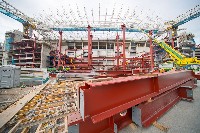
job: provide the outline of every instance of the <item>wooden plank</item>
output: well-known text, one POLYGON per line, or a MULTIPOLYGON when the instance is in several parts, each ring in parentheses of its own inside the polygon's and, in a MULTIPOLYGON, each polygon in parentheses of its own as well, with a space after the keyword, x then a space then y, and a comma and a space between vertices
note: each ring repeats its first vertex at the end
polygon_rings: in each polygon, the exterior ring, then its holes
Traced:
POLYGON ((95 82, 99 82, 113 80, 113 78, 111 77, 106 77, 108 78, 103 78, 93 79, 89 79, 88 82, 93 82, 91 83, 95 82))
POLYGON ((168 132, 169 128, 165 126, 164 125, 159 123, 155 121, 153 124, 153 126, 154 126, 162 131, 167 132, 168 132))
POLYGON ((0 104, 11 103, 15 101, 2 101, 4 102, 0 102, 0 104))
POLYGON ((49 80, 48 82, 42 85, 38 88, 37 88, 29 93, 30 94, 25 95, 24 97, 20 99, 15 103, 13 104, 8 108, 1 113, 0 114, 1 121, 0 122, 0 128, 1 128, 16 114, 20 109, 24 107, 26 103, 27 103, 36 95, 44 88, 46 87, 46 85, 51 81, 49 80))
POLYGON ((35 133, 39 133, 42 126, 42 124, 38 124, 40 125, 38 126, 35 133))
POLYGON ((7 133, 12 133, 16 132, 16 130, 18 126, 21 122, 23 120, 19 120, 18 123, 7 133))
POLYGON ((136 130, 137 128, 136 124, 132 123, 130 125, 129 123, 129 127, 133 130, 136 130))
POLYGON ((57 116, 45 118, 37 121, 25 123, 19 126, 19 130, 21 128, 30 127, 38 124, 43 123, 50 121, 55 120, 59 118, 61 118, 66 116, 70 113, 64 113, 66 114, 62 114, 57 116))
POLYGON ((67 115, 64 119, 64 124, 65 128, 64 129, 64 133, 68 133, 68 117, 67 115))
POLYGON ((28 133, 29 129, 29 127, 24 128, 21 132, 22 133, 28 133))

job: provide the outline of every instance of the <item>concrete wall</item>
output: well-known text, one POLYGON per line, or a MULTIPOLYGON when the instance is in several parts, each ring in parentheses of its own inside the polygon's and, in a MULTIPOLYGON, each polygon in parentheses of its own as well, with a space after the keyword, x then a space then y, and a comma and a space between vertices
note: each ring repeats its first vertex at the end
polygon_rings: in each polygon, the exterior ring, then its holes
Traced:
POLYGON ((140 56, 146 52, 150 52, 150 48, 148 47, 136 47, 136 53, 137 51, 136 56, 140 56))
POLYGON ((50 45, 49 45, 45 43, 42 44, 41 55, 41 63, 40 68, 46 68, 47 66, 47 57, 49 54, 51 50, 51 49, 50 45))
MULTIPOLYGON (((93 55, 91 56, 96 57, 113 57, 117 56, 117 50, 116 41, 114 40, 93 40, 92 43, 93 50, 92 48, 93 55)), ((65 49, 70 49, 68 50, 67 51, 67 55, 71 57, 75 57, 81 58, 80 54, 81 55, 85 55, 82 57, 87 57, 88 48, 88 44, 87 40, 73 40, 69 41, 69 39, 67 42, 63 42, 64 45, 62 47, 62 52, 63 54, 65 49), (75 53, 74 49, 78 49, 75 53)), ((150 48, 145 45, 145 42, 143 43, 138 44, 129 40, 127 40, 126 43, 126 48, 125 53, 127 58, 130 58, 138 56, 145 53, 145 52, 149 52, 150 48)), ((112 65, 116 64, 116 60, 106 59, 102 60, 93 60, 96 62, 103 62, 104 65, 112 65)), ((119 48, 119 54, 122 54, 123 47, 121 45, 119 48)), ((119 43, 122 43, 122 40, 120 40, 119 43)), ((122 58, 121 61, 122 63, 122 58)))

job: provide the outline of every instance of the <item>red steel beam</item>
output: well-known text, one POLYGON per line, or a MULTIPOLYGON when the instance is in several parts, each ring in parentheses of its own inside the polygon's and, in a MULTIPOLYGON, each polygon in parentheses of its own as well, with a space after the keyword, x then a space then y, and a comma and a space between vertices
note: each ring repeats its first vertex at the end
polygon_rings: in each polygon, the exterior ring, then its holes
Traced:
POLYGON ((69 132, 73 132, 76 131, 80 133, 92 133, 96 132, 107 133, 117 133, 121 129, 133 122, 141 126, 146 127, 150 125, 161 116, 175 104, 182 99, 193 100, 192 89, 196 88, 195 82, 194 75, 192 71, 181 71, 164 74, 138 77, 132 78, 134 77, 118 78, 111 82, 107 81, 100 83, 87 84, 80 88, 80 113, 78 112, 69 115, 68 118, 69 132), (177 76, 174 81, 171 80, 167 82, 169 87, 166 87, 166 84, 162 85, 164 81, 163 80, 167 81, 172 76, 177 76), (75 126, 72 124, 77 124, 75 126), (185 76, 185 78, 182 77, 185 76))
POLYGON ((110 71, 106 71, 100 70, 95 72, 99 73, 112 74, 118 74, 116 75, 121 74, 132 74, 132 70, 124 70, 110 71))
MULTIPOLYGON (((153 53, 153 49, 152 38, 149 38, 150 48, 150 53, 151 67, 151 71, 155 70, 154 69, 154 62, 153 53)), ((152 36, 152 31, 149 31, 149 36, 152 36)))
POLYGON ((198 74, 195 74, 195 77, 198 79, 196 80, 200 80, 200 73, 196 73, 198 74))
POLYGON ((125 37, 126 27, 124 23, 123 25, 121 25, 122 30, 123 34, 123 68, 125 71, 126 67, 126 55, 125 51, 126 47, 126 42, 125 44, 126 38, 125 37))
POLYGON ((119 69, 119 57, 120 59, 119 52, 119 37, 118 32, 116 38, 117 50, 117 64, 116 68, 119 69))
MULTIPOLYGON (((196 86, 190 85, 192 86, 183 87, 175 88, 155 97, 150 100, 149 101, 149 102, 142 103, 137 106, 133 107, 133 112, 132 119, 136 124, 140 126, 147 127, 149 126, 171 108, 179 101, 182 99, 186 99, 190 101, 193 100, 192 91, 192 89, 196 86)), ((191 81, 185 82, 188 83, 193 82, 194 85, 194 80, 189 80, 191 81)), ((184 84, 182 85, 184 86, 184 84)))
POLYGON ((34 40, 33 53, 33 61, 32 68, 34 68, 35 58, 36 46, 36 36, 34 34, 34 40))
POLYGON ((82 95, 82 102, 80 106, 81 113, 83 120, 91 117, 93 124, 101 121, 114 115, 119 113, 124 110, 136 105, 140 103, 148 100, 151 98, 161 94, 171 89, 176 88, 180 86, 186 82, 194 79, 194 73, 191 71, 177 71, 175 72, 171 72, 162 74, 146 76, 132 76, 119 78, 113 79, 115 80, 93 83, 86 83, 84 87, 83 85, 80 90, 80 95, 82 95))
POLYGON ((88 67, 91 68, 92 62, 92 38, 91 31, 91 27, 88 25, 87 29, 88 27, 88 67))

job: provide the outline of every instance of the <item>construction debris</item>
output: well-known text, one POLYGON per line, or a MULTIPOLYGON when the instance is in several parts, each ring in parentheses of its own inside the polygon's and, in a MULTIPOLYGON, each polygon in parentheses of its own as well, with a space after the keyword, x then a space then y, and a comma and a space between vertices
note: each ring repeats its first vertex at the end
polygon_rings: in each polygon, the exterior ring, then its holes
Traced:
POLYGON ((65 124, 67 120, 67 115, 72 112, 78 111, 78 108, 77 91, 79 87, 85 83, 82 81, 62 81, 59 83, 53 83, 53 81, 49 81, 49 82, 34 90, 27 95, 23 98, 18 101, 12 106, 11 106, 6 110, 0 114, 1 118, 5 118, 1 123, 0 127, 4 126, 5 127, 0 129, 3 131, 10 129, 10 131, 18 130, 22 130, 26 131, 33 130, 32 128, 36 126, 36 127, 38 127, 33 129, 37 129, 38 132, 46 131, 62 131, 67 130, 67 124, 65 124), (14 115, 10 115, 11 112, 14 115))
POLYGON ((156 120, 153 124, 153 126, 154 126, 164 132, 168 132, 169 128, 170 127, 166 127, 166 126, 162 124, 157 122, 156 120))

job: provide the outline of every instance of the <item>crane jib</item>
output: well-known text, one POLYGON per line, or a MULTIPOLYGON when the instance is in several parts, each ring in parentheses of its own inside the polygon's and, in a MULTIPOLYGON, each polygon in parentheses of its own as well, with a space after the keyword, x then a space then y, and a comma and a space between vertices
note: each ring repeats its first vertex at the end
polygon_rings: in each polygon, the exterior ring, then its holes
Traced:
POLYGON ((170 51, 173 55, 171 56, 175 56, 179 58, 179 59, 183 59, 182 55, 181 55, 172 48, 170 48, 170 46, 163 42, 159 42, 159 45, 164 49, 170 51))

